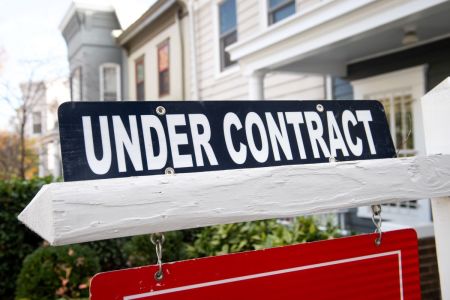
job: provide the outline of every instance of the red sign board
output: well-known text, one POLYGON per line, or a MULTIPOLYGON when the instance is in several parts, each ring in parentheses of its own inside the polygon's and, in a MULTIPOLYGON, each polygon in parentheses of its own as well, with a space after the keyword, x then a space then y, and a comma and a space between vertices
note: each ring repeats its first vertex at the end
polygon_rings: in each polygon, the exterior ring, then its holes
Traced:
POLYGON ((419 271, 418 263, 417 237, 414 230, 408 229, 383 233, 383 239, 380 246, 375 245, 376 234, 364 235, 255 251, 163 264, 164 278, 160 283, 153 278, 158 266, 151 266, 101 273, 96 275, 91 282, 91 300, 133 299, 152 300, 175 299, 179 300, 190 299, 281 299, 285 298, 300 299, 384 299, 420 299, 419 271))

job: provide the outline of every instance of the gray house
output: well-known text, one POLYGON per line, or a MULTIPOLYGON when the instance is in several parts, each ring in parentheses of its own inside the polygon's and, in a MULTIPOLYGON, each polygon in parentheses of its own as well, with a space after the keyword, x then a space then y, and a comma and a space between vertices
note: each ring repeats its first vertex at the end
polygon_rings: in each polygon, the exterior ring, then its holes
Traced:
POLYGON ((123 82, 121 81, 122 59, 122 50, 117 45, 112 34, 113 30, 119 30, 120 26, 113 7, 110 5, 94 3, 80 2, 74 1, 64 17, 60 25, 60 29, 68 47, 68 56, 70 67, 70 75, 71 101, 78 101, 82 100, 87 101, 103 100, 114 101, 122 99, 123 91, 123 82))

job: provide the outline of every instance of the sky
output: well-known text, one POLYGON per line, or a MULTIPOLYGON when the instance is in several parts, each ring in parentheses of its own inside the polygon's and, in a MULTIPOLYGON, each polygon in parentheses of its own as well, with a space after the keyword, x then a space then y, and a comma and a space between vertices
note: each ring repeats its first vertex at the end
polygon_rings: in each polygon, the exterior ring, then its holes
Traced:
MULTIPOLYGON (((60 76, 67 76, 68 72, 67 50, 65 42, 58 28, 58 26, 70 4, 72 0, 0 0, 0 46, 6 53, 1 57, 3 66, 0 76, 3 82, 7 81, 10 85, 15 86, 21 81, 26 80, 29 76, 29 64, 24 66, 24 62, 35 61, 45 61, 52 65, 51 69, 46 70, 46 74, 41 76, 50 76, 54 74, 55 77, 60 76)), ((14 112, 9 105, 0 100, 0 130, 8 129, 9 121, 14 112)))
MULTIPOLYGON (((3 67, 0 71, 0 80, 9 82, 12 86, 18 86, 19 82, 28 80, 30 69, 30 61, 41 62, 46 67, 40 67, 41 72, 36 77, 50 78, 67 77, 69 73, 69 67, 67 57, 67 47, 58 27, 71 4, 73 0, 0 0, 0 49, 3 48, 6 53, 0 57, 3 67)), ((80 0, 87 2, 110 2, 116 9, 122 26, 126 27, 139 17, 155 0, 80 0)), ((8 129, 10 119, 14 115, 14 111, 10 106, 0 99, 0 131, 8 129)))

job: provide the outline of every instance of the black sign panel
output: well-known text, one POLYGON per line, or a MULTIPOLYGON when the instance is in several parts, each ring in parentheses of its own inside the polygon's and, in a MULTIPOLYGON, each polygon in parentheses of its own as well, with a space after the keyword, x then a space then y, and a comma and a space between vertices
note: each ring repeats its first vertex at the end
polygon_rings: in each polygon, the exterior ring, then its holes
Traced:
POLYGON ((332 160, 339 161, 388 158, 396 156, 382 104, 376 101, 208 101, 158 102, 154 101, 138 102, 66 102, 59 107, 59 121, 64 177, 66 181, 163 174, 172 171, 179 173, 298 164, 323 163, 332 160))

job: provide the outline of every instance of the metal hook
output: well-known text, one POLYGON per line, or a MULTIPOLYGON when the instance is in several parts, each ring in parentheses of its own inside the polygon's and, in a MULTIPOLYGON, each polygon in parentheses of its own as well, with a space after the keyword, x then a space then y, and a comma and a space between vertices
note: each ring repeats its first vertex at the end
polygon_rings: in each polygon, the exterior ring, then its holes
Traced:
POLYGON ((375 240, 375 244, 376 246, 380 246, 381 245, 382 237, 382 231, 381 229, 382 225, 381 210, 381 205, 377 204, 378 205, 373 205, 371 206, 372 212, 372 221, 376 228, 374 232, 377 233, 378 233, 378 237, 375 240))
POLYGON ((164 275, 163 276, 162 263, 162 244, 163 244, 165 240, 165 236, 161 233, 153 233, 155 234, 151 234, 150 238, 151 242, 155 245, 155 250, 157 258, 158 269, 159 270, 155 272, 154 276, 155 280, 160 281, 163 279, 164 275))

